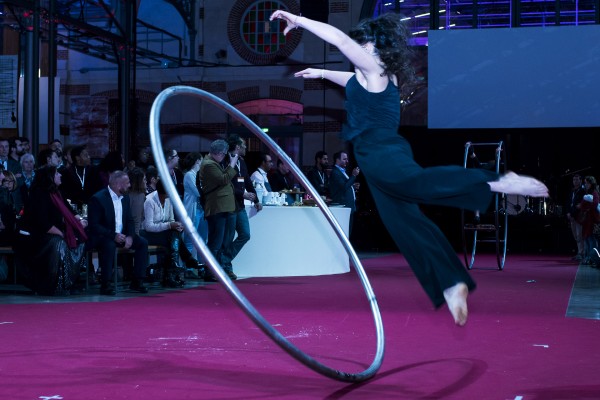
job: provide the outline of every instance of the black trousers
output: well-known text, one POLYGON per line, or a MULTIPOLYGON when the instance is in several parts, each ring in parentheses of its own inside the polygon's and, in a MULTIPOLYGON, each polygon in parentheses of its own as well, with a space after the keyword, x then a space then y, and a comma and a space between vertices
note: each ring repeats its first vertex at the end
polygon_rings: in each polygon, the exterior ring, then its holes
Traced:
MULTIPOLYGON (((98 251, 99 265, 101 269, 102 286, 108 285, 111 281, 115 260, 115 251, 118 246, 113 240, 94 240, 93 245, 98 251)), ((148 243, 146 239, 134 234, 131 249, 134 250, 134 278, 137 280, 143 280, 146 275, 146 269, 148 265, 148 243)))
POLYGON ((436 307, 445 303, 443 290, 463 281, 472 291, 476 286, 454 250, 439 228, 420 211, 418 204, 450 206, 473 210, 486 210, 490 205, 493 195, 487 182, 498 180, 498 175, 493 172, 479 169, 467 169, 457 166, 450 166, 423 168, 414 161, 410 144, 393 130, 373 129, 362 133, 353 139, 354 153, 361 170, 364 174, 382 220, 394 241, 407 260, 420 283, 436 307))

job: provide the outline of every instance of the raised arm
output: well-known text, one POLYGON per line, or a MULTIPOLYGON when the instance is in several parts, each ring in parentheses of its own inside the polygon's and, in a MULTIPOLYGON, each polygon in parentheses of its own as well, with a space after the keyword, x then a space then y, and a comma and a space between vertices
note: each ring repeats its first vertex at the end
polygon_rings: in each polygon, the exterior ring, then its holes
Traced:
MULTIPOLYGON (((328 24, 312 20, 305 17, 295 15, 285 11, 277 10, 271 15, 270 20, 279 19, 284 20, 287 25, 283 32, 286 34, 292 29, 299 27, 303 28, 309 31, 325 41, 336 46, 354 65, 367 79, 381 77, 382 67, 376 61, 374 57, 370 56, 364 48, 353 40, 347 35, 337 28, 328 24)), ((334 74, 334 71, 325 70, 325 78, 337 83, 342 82, 345 84, 352 74, 344 72, 334 74), (331 72, 332 76, 328 76, 331 72)), ((308 78, 321 78, 321 70, 317 69, 309 69, 299 72, 303 75, 296 75, 308 78)))

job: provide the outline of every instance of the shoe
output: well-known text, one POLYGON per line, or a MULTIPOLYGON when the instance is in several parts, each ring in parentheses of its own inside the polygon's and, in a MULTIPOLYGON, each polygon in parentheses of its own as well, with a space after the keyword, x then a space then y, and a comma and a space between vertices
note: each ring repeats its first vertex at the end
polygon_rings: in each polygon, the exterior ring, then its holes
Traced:
POLYGON ((225 271, 229 278, 234 281, 237 280, 237 275, 232 271, 234 270, 227 270, 225 271))
POLYGON ((237 275, 233 272, 233 268, 231 264, 227 264, 229 265, 224 266, 223 270, 231 280, 237 280, 237 275))
POLYGON ((135 280, 133 281, 132 281, 129 287, 129 289, 140 293, 148 293, 148 288, 144 286, 141 280, 135 280))
POLYGON ((213 274, 207 271, 204 276, 203 278, 204 282, 218 282, 218 281, 213 274))
POLYGON ((177 288, 181 287, 178 282, 173 279, 170 277, 168 278, 163 280, 162 285, 163 287, 168 288, 177 288))
POLYGON ((584 258, 582 256, 578 254, 578 255, 575 256, 570 259, 573 261, 580 261, 584 258))
POLYGON ((100 293, 101 295, 114 296, 116 295, 116 291, 111 287, 101 287, 100 289, 100 293))
POLYGON ((188 279, 201 279, 201 278, 195 269, 188 269, 185 273, 185 278, 188 279))

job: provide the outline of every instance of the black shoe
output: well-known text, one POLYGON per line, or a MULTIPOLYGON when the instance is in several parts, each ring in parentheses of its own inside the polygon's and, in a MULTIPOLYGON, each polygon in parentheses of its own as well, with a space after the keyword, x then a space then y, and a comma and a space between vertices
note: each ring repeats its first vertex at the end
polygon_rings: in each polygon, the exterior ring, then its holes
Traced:
POLYGON ((101 287, 100 290, 100 294, 103 295, 112 296, 116 295, 116 291, 111 287, 101 287))
POLYGON ((207 271, 204 275, 203 279, 205 283, 206 282, 218 282, 218 281, 212 273, 207 271))
POLYGON ((148 293, 148 288, 144 286, 141 280, 135 280, 133 281, 132 281, 129 287, 129 289, 140 293, 148 293))
POLYGON ((166 288, 178 288, 180 287, 179 283, 172 279, 173 278, 167 278, 169 279, 164 279, 162 283, 162 286, 166 288))
POLYGON ((224 271, 231 280, 237 280, 237 276, 233 271, 233 269, 231 265, 227 265, 226 267, 225 265, 224 271))
POLYGON ((229 270, 225 271, 229 278, 234 281, 237 280, 237 275, 232 271, 234 270, 229 270))

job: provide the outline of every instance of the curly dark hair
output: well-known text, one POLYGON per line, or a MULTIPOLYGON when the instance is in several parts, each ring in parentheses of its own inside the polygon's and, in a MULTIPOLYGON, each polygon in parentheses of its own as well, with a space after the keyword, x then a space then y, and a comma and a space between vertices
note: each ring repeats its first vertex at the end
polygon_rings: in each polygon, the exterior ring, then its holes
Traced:
POLYGON ((363 20, 349 32, 349 36, 360 45, 370 42, 372 42, 377 50, 380 58, 384 65, 384 73, 389 76, 396 75, 402 85, 414 81, 414 71, 411 62, 414 56, 414 51, 408 46, 408 39, 410 36, 410 31, 401 20, 402 16, 396 13, 386 13, 375 18, 363 20))

